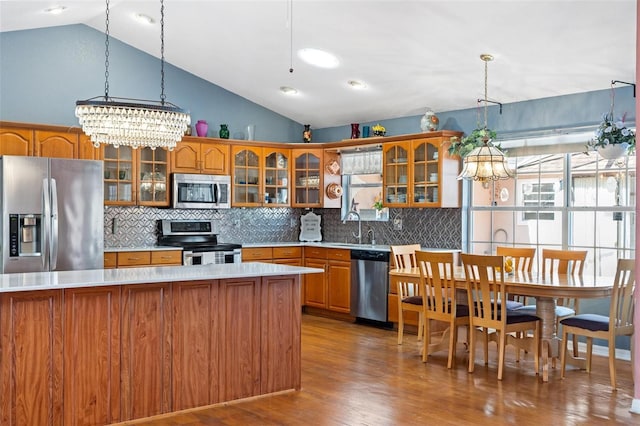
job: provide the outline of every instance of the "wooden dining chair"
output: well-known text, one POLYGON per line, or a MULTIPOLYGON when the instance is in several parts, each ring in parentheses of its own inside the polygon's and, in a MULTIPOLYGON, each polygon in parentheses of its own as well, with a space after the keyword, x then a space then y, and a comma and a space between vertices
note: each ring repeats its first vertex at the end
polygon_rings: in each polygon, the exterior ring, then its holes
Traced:
MULTIPOLYGON (((570 250, 542 249, 542 276, 544 277, 550 274, 568 274, 582 276, 587 254, 589 252, 582 250, 570 250)), ((561 320, 574 315, 578 312, 579 302, 578 298, 557 298, 555 312, 555 327, 556 333, 560 332, 559 328, 561 320)), ((519 311, 530 314, 535 314, 536 310, 535 304, 530 304, 517 309, 519 311)), ((574 356, 578 357, 577 338, 574 338, 574 356)))
POLYGON ((438 321, 446 323, 449 327, 442 332, 440 343, 445 344, 444 340, 448 334, 448 355, 447 368, 451 369, 455 361, 456 346, 458 335, 458 328, 469 324, 469 312, 467 304, 458 304, 456 298, 456 292, 454 272, 454 259, 453 252, 436 252, 416 251, 416 259, 420 274, 421 289, 423 298, 424 335, 423 340, 422 358, 423 362, 427 362, 428 357, 431 353, 436 351, 436 345, 431 346, 431 321, 438 321))
MULTIPOLYGON (((422 309, 423 300, 421 295, 420 284, 419 280, 414 281, 402 279, 397 281, 398 307, 398 345, 403 344, 404 320, 404 312, 416 312, 418 316, 418 340, 422 340, 424 329, 423 307, 422 309)), ((415 255, 416 252, 422 248, 419 244, 413 244, 409 245, 394 245, 390 246, 396 268, 409 268, 417 266, 415 255)))
POLYGON ((513 269, 515 271, 532 273, 532 269, 535 259, 536 248, 522 247, 516 247, 496 246, 496 255, 512 258, 514 262, 513 269))
POLYGON ((504 274, 499 272, 503 265, 503 256, 461 254, 467 286, 469 309, 469 318, 471 331, 469 335, 469 373, 474 372, 476 329, 481 330, 484 340, 484 356, 485 364, 488 364, 488 342, 490 333, 498 333, 498 380, 502 380, 507 339, 507 334, 533 331, 533 342, 535 369, 537 375, 539 371, 539 362, 541 322, 537 316, 506 309, 506 294, 504 282, 504 274))
POLYGON ((634 304, 633 296, 635 281, 635 259, 618 259, 616 274, 614 280, 613 290, 610 301, 609 316, 593 314, 580 314, 561 320, 562 328, 561 378, 565 378, 565 373, 568 339, 569 334, 586 337, 586 372, 591 372, 592 350, 592 342, 593 338, 607 340, 609 349, 608 353, 610 378, 612 388, 616 390, 615 347, 616 336, 630 336, 634 334, 633 315, 634 304))

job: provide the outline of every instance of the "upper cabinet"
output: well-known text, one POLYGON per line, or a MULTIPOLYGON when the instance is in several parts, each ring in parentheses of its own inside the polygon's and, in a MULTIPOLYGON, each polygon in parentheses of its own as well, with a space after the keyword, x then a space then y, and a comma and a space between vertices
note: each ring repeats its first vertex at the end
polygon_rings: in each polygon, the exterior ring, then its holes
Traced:
POLYGON ((291 153, 288 149, 253 146, 233 146, 232 151, 232 205, 236 207, 254 207, 258 206, 275 207, 289 206, 289 185, 290 175, 289 166, 291 153))
POLYGON ((324 189, 323 182, 323 149, 292 149, 293 163, 293 184, 292 182, 293 198, 290 204, 294 207, 322 207, 324 189))
POLYGON ((76 129, 73 131, 58 130, 52 126, 52 130, 43 130, 26 127, 9 127, 0 127, 0 155, 15 155, 63 158, 99 159, 99 150, 95 148, 88 137, 76 129))
POLYGON ((138 153, 139 157, 138 166, 139 172, 138 174, 137 197, 139 205, 156 206, 169 206, 169 201, 168 191, 169 183, 169 155, 167 150, 163 148, 157 148, 154 150, 150 148, 141 148, 138 153))
POLYGON ((136 182, 135 178, 137 171, 137 155, 140 150, 125 146, 115 148, 111 145, 105 145, 101 147, 104 161, 104 196, 105 204, 116 205, 137 205, 135 186, 136 182))
POLYGON ((384 205, 391 207, 460 207, 460 184, 457 179, 460 169, 459 159, 450 157, 447 151, 452 135, 430 137, 387 143, 383 143, 383 161, 384 205))
POLYGON ((203 141, 190 137, 185 137, 182 142, 178 143, 176 147, 171 154, 171 167, 173 172, 178 173, 212 174, 229 175, 229 163, 230 145, 218 143, 209 140, 203 141))

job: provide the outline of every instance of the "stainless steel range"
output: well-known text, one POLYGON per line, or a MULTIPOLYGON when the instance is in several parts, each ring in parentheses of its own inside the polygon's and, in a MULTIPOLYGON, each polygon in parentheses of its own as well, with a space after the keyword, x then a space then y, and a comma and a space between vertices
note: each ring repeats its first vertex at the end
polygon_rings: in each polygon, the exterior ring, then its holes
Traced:
POLYGON ((158 245, 162 246, 183 247, 183 265, 194 265, 236 263, 241 263, 241 245, 226 243, 218 244, 217 239, 217 234, 214 233, 213 221, 207 220, 160 220, 158 223, 158 245))

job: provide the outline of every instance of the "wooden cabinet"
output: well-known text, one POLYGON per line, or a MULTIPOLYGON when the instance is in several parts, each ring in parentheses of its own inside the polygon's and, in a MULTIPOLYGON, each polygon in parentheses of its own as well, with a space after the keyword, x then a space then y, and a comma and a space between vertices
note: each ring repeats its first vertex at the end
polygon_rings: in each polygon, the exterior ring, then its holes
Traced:
POLYGON ((460 207, 460 184, 457 178, 459 171, 459 159, 449 157, 447 150, 451 137, 455 136, 454 132, 450 132, 451 134, 385 143, 383 145, 383 170, 384 202, 386 206, 393 207, 460 207))
POLYGON ((329 249, 321 247, 305 247, 305 266, 322 269, 326 272, 322 274, 309 274, 305 276, 305 292, 304 305, 325 309, 336 312, 350 313, 350 250, 342 249, 329 249))
POLYGON ((323 178, 324 174, 323 167, 323 149, 292 149, 293 165, 293 180, 292 184, 293 198, 290 203, 294 207, 322 207, 324 194, 323 189, 323 178))
POLYGON ((273 253, 271 247, 249 247, 245 248, 242 248, 242 262, 250 262, 254 261, 263 262, 271 262, 273 258, 273 253))
POLYGON ((177 266, 182 265, 182 250, 137 250, 131 251, 108 252, 104 253, 104 269, 113 268, 137 267, 156 266, 177 266))
POLYGON ((273 247, 272 251, 273 259, 273 263, 282 264, 286 264, 294 266, 302 266, 302 258, 303 248, 300 246, 284 246, 280 247, 273 247))
POLYGON ((227 144, 217 143, 213 141, 206 141, 198 140, 193 137, 186 137, 176 146, 171 155, 171 167, 173 172, 178 173, 195 173, 229 175, 229 162, 230 146, 227 144))
POLYGON ((256 207, 260 206, 279 207, 289 205, 289 166, 290 150, 286 149, 254 146, 238 146, 232 148, 232 205, 238 207, 256 207))
POLYGON ((329 249, 327 253, 328 260, 327 269, 327 308, 332 311, 350 313, 350 291, 351 273, 350 250, 340 249, 329 249))
POLYGON ((156 415, 171 411, 171 321, 172 315, 170 293, 171 285, 167 283, 124 286, 122 290, 122 320, 121 374, 122 420, 128 420, 156 415))
POLYGON ((75 129, 71 131, 60 130, 54 126, 38 126, 38 128, 28 127, 0 126, 0 155, 10 155, 33 156, 60 158, 68 158, 91 159, 96 160, 100 159, 100 150, 94 147, 89 137, 75 129), (50 128, 50 130, 43 129, 50 128))
POLYGON ((14 155, 31 156, 33 152, 33 130, 28 128, 0 127, 0 155, 14 155))
POLYGON ((169 197, 169 175, 170 171, 169 160, 169 154, 167 150, 163 148, 153 149, 146 147, 139 149, 138 173, 134 177, 137 183, 137 195, 138 205, 168 207, 170 202, 169 197))
POLYGON ((68 159, 79 158, 79 133, 65 133, 49 131, 44 131, 36 130, 34 133, 34 155, 41 157, 70 158, 68 159))
POLYGON ((63 373, 62 358, 63 351, 62 340, 62 290, 54 291, 22 292, 0 294, 0 343, 1 352, 0 373, 0 424, 8 426, 27 425, 55 425, 70 424, 63 421, 62 405, 63 395, 61 385, 63 373))
POLYGON ((112 205, 136 205, 136 192, 135 188, 136 184, 135 176, 137 175, 137 157, 138 151, 126 146, 116 148, 111 145, 103 145, 101 148, 104 161, 104 194, 105 204, 112 205))
POLYGON ((172 386, 172 407, 173 411, 213 404, 219 402, 219 358, 217 344, 220 341, 218 319, 218 310, 219 288, 217 280, 196 282, 182 282, 174 284, 172 305, 174 314, 173 322, 172 367, 173 371, 172 386))
POLYGON ((121 287, 117 286, 70 289, 64 290, 64 322, 62 335, 63 359, 62 391, 64 396, 62 424, 68 425, 83 424, 108 424, 120 421, 120 359, 121 352, 120 315, 121 287))

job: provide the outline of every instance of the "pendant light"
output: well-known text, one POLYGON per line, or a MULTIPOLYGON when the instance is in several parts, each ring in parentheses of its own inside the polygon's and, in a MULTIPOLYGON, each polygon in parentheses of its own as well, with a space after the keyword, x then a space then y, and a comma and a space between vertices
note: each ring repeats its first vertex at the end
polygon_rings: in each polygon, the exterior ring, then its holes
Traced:
POLYGON ((513 177, 513 173, 510 169, 507 160, 502 152, 491 144, 487 122, 487 114, 488 98, 487 94, 488 68, 488 62, 493 60, 493 56, 489 54, 481 54, 480 57, 485 63, 484 98, 484 132, 483 145, 475 148, 463 158, 463 169, 458 178, 486 182, 494 180, 508 179, 513 177))
POLYGON ((75 113, 84 132, 89 136, 96 147, 101 144, 110 144, 116 147, 123 146, 156 148, 161 147, 172 150, 184 135, 191 122, 189 113, 166 100, 164 89, 164 1, 160 0, 161 8, 161 95, 159 101, 152 101, 122 98, 109 97, 109 0, 106 0, 105 83, 105 95, 77 101, 75 113))

